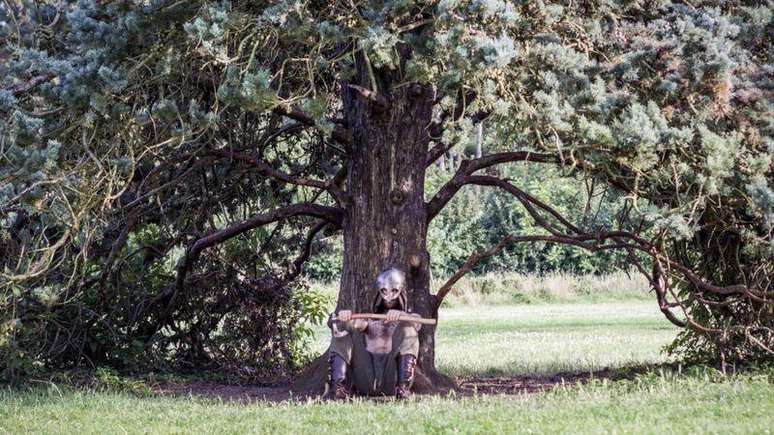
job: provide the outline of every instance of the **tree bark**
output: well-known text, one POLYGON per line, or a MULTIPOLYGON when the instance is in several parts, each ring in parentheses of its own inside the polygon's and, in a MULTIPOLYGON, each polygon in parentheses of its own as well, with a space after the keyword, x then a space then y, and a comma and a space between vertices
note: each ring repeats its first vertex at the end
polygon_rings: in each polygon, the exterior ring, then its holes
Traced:
MULTIPOLYGON (((430 139, 426 126, 430 124, 434 95, 432 87, 416 85, 393 87, 398 81, 397 71, 377 71, 371 77, 362 54, 358 59, 356 85, 343 85, 345 117, 351 132, 352 141, 348 148, 349 160, 347 175, 348 200, 342 224, 344 244, 343 265, 337 309, 350 309, 356 312, 369 312, 377 292, 374 283, 378 273, 389 267, 396 267, 406 271, 408 282, 408 297, 410 309, 424 317, 437 318, 435 298, 430 292, 429 256, 426 245, 428 218, 424 194, 425 171, 430 139)), ((415 391, 429 392, 452 389, 454 382, 437 372, 435 366, 435 325, 423 325, 419 333, 420 345, 415 391)), ((314 382, 318 382, 326 362, 319 360, 312 365, 308 374, 314 382)))

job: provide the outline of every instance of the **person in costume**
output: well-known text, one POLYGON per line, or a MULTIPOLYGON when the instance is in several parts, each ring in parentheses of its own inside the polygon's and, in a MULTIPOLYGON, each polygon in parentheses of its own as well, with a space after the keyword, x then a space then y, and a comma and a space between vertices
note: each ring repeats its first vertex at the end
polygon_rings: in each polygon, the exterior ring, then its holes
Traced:
POLYGON ((376 280, 377 293, 372 308, 372 314, 386 314, 387 320, 353 319, 351 310, 342 310, 331 315, 328 325, 333 333, 329 350, 329 397, 343 399, 354 393, 366 395, 393 395, 400 399, 409 398, 419 349, 418 332, 422 324, 397 320, 404 315, 419 316, 410 312, 407 299, 407 285, 406 274, 401 270, 393 267, 385 270, 379 274, 376 280))

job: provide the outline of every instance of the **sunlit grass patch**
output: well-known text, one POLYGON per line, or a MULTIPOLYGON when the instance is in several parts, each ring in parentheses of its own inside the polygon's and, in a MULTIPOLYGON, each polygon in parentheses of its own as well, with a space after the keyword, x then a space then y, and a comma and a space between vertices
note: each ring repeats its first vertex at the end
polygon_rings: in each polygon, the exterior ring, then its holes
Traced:
MULTIPOLYGON (((675 337, 677 330, 662 315, 653 301, 631 301, 630 302, 487 306, 483 305, 442 308, 436 335, 437 339, 436 354, 437 365, 442 372, 455 376, 492 375, 548 374, 564 372, 582 372, 605 368, 664 362, 668 357, 659 351, 675 337)), ((314 345, 316 353, 324 351, 329 343, 329 330, 320 326, 314 345)))
POLYGON ((560 387, 549 393, 526 398, 517 396, 451 397, 421 397, 404 403, 382 402, 360 399, 347 403, 296 402, 239 404, 192 398, 145 398, 113 393, 92 393, 67 389, 40 388, 27 392, 0 390, 0 433, 101 434, 124 433, 304 433, 327 434, 396 433, 718 433, 770 433, 774 406, 774 376, 770 373, 724 377, 705 368, 708 372, 677 376, 652 372, 630 381, 598 381, 587 385, 560 387))
POLYGON ((488 375, 549 374, 564 372, 578 372, 631 365, 664 362, 668 358, 659 351, 675 337, 676 329, 664 319, 653 302, 627 302, 627 303, 508 306, 482 306, 441 309, 437 336, 437 364, 443 372, 459 376, 488 375))

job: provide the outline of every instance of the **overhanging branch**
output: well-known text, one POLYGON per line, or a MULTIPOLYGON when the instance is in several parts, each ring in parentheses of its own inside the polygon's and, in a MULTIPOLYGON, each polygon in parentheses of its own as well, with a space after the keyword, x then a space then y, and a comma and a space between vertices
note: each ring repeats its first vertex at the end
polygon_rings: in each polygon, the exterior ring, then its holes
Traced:
POLYGON ((325 181, 291 175, 275 168, 253 155, 239 152, 234 152, 229 149, 217 149, 210 152, 216 155, 229 158, 250 164, 256 168, 260 174, 264 175, 289 184, 312 187, 328 191, 339 204, 346 203, 346 194, 337 186, 335 177, 329 181, 325 181))
POLYGON ((439 289, 435 296, 435 302, 439 306, 457 281, 470 271, 482 260, 497 254, 509 244, 538 241, 571 245, 593 252, 608 250, 625 249, 632 257, 636 251, 651 257, 654 263, 653 274, 649 273, 636 261, 637 268, 647 277, 656 294, 660 309, 668 320, 678 326, 688 328, 701 333, 717 335, 724 333, 721 329, 701 324, 692 317, 688 304, 692 301, 707 305, 718 305, 727 303, 707 299, 704 293, 720 296, 734 296, 740 298, 747 298, 770 306, 773 302, 769 294, 751 289, 744 285, 717 286, 703 280, 692 269, 671 259, 657 247, 657 243, 645 239, 639 235, 628 231, 615 230, 611 231, 585 232, 570 222, 554 209, 504 180, 488 176, 463 176, 459 178, 460 185, 469 184, 487 185, 499 187, 514 195, 525 207, 538 225, 549 231, 550 235, 507 236, 494 246, 486 251, 473 253, 459 270, 445 283, 439 289), (670 281, 671 276, 679 277, 697 290, 683 300, 670 281), (554 217, 568 233, 564 233, 549 222, 541 213, 546 213, 554 217), (679 319, 670 308, 680 307, 685 320, 679 319), (667 301, 667 293, 673 298, 674 302, 667 301))
POLYGON ((278 208, 266 213, 260 214, 247 219, 220 230, 213 231, 209 234, 197 240, 188 251, 186 258, 194 258, 204 249, 214 246, 252 229, 287 218, 295 216, 311 216, 323 219, 340 226, 343 213, 341 209, 312 203, 299 203, 278 208))
POLYGON ((439 190, 431 200, 426 204, 427 210, 428 222, 433 219, 465 184, 469 184, 469 177, 476 171, 507 162, 526 161, 548 163, 560 163, 559 158, 553 154, 545 154, 526 151, 519 152, 508 152, 491 154, 480 158, 463 161, 454 176, 444 185, 439 190))
POLYGON ((541 226, 553 234, 560 234, 559 230, 552 225, 537 211, 536 207, 548 213, 560 222, 565 228, 574 233, 581 233, 581 230, 553 208, 507 181, 493 176, 470 176, 464 178, 465 184, 469 184, 498 187, 516 197, 522 204, 534 220, 541 226))
POLYGON ((184 284, 187 273, 203 250, 219 244, 255 228, 294 216, 310 216, 319 218, 336 225, 340 225, 343 217, 343 211, 339 208, 320 205, 313 203, 298 203, 277 208, 268 212, 256 215, 250 218, 233 224, 225 228, 212 231, 208 234, 196 240, 187 250, 177 269, 177 276, 175 286, 164 313, 161 318, 160 324, 166 320, 174 306, 176 299, 184 284))
MULTIPOLYGON (((273 109, 274 113, 280 114, 297 121, 308 126, 316 126, 317 124, 313 117, 296 108, 288 108, 280 106, 273 109)), ((346 145, 350 145, 352 142, 352 136, 349 130, 340 126, 335 126, 331 134, 331 138, 340 143, 346 145)))

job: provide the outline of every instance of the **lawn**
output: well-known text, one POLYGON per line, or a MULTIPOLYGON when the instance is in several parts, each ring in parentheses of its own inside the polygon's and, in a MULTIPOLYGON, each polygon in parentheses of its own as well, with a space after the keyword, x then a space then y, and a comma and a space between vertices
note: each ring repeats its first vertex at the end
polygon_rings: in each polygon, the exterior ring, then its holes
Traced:
MULTIPOLYGON (((677 331, 662 315, 653 301, 634 300, 625 302, 522 305, 462 306, 440 309, 437 336, 437 365, 442 372, 456 376, 547 374, 566 372, 579 372, 632 365, 665 362, 667 357, 659 351, 674 338, 677 331)), ((313 347, 319 352, 327 348, 330 332, 321 326, 313 347)))
POLYGON ((437 350, 438 366, 442 371, 456 376, 546 374, 589 371, 612 367, 662 362, 667 358, 659 350, 676 336, 676 329, 664 319, 654 302, 634 301, 615 303, 594 303, 527 305, 519 306, 463 307, 441 310, 437 350))
MULTIPOLYGON (((142 398, 123 393, 74 391, 60 386, 43 386, 22 392, 7 389, 0 391, 0 433, 279 433, 456 433, 770 433, 774 424, 774 374, 770 371, 724 377, 712 369, 697 369, 679 374, 657 369, 626 381, 599 380, 585 385, 568 385, 544 394, 464 397, 419 397, 405 403, 358 400, 345 404, 316 402, 234 403, 190 397, 160 397, 142 398)), ((589 371, 599 368, 665 361, 658 349, 672 338, 676 331, 661 317, 654 304, 637 301, 602 304, 591 303, 524 306, 484 306, 447 308, 442 310, 438 336, 438 365, 443 371, 460 377, 496 375, 505 376, 589 371)), ((316 345, 325 345, 322 334, 316 345)))

